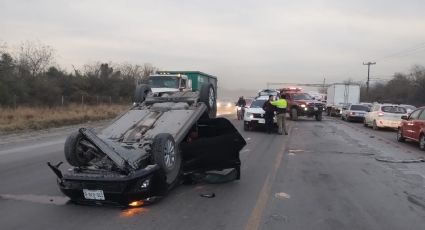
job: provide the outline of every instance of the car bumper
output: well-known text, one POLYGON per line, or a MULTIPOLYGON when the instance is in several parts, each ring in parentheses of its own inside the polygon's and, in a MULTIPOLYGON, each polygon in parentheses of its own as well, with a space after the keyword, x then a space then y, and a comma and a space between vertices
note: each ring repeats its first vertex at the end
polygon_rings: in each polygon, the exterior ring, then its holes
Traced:
POLYGON ((401 121, 395 120, 387 120, 379 119, 375 121, 377 122, 376 123, 377 127, 384 128, 390 128, 397 129, 400 125, 401 121))
POLYGON ((351 116, 347 116, 347 119, 353 120, 362 121, 364 120, 364 116, 357 116, 349 115, 351 116))
POLYGON ((131 202, 144 200, 148 198, 160 195, 162 191, 166 190, 158 173, 156 173, 159 167, 155 165, 155 166, 148 169, 142 169, 128 176, 118 176, 92 175, 76 173, 65 174, 62 179, 58 178, 58 185, 63 194, 69 197, 72 202, 84 204, 99 205, 109 205, 128 206, 131 202), (99 197, 88 196, 92 193, 103 194, 99 197))
POLYGON ((323 112, 323 107, 316 107, 316 109, 313 107, 303 107, 305 108, 300 107, 298 110, 299 115, 304 116, 313 116, 319 114, 323 112))

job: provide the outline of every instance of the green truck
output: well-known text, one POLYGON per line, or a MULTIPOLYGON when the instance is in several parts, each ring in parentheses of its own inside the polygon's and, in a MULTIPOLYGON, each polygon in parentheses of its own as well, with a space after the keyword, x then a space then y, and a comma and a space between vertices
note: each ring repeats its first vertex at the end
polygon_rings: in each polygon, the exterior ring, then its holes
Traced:
POLYGON ((217 77, 198 71, 161 71, 150 75, 137 85, 135 93, 135 101, 136 103, 144 101, 148 93, 152 93, 154 97, 162 97, 170 95, 176 92, 198 92, 198 96, 202 97, 209 98, 207 105, 211 116, 214 118, 217 110, 216 104, 217 94, 217 77), (203 87, 209 90, 202 90, 203 87), (209 95, 200 95, 206 93, 209 95))

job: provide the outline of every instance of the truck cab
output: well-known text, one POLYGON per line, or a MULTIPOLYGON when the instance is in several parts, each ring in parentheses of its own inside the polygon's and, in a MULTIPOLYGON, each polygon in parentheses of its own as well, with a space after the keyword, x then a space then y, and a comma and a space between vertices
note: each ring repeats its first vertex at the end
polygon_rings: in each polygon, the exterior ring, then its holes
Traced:
POLYGON ((164 93, 172 92, 185 91, 192 91, 192 81, 186 75, 180 74, 154 74, 149 76, 146 80, 146 84, 148 84, 151 88, 152 93, 160 95, 164 93))
POLYGON ((290 87, 292 88, 284 88, 280 90, 282 95, 285 95, 288 104, 287 106, 287 110, 289 113, 292 120, 298 120, 299 115, 300 116, 315 117, 316 121, 321 121, 322 119, 323 103, 314 99, 314 98, 307 93, 303 92, 301 88, 290 87))

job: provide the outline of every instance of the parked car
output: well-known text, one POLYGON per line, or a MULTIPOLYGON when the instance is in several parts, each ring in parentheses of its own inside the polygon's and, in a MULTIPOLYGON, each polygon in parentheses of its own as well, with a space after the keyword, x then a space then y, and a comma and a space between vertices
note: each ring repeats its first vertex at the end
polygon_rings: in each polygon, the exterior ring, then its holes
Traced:
POLYGON ((342 120, 351 121, 363 121, 364 118, 366 114, 370 110, 368 106, 363 105, 359 104, 352 104, 354 105, 349 105, 347 108, 342 110, 341 118, 342 120))
POLYGON ((425 150, 425 107, 423 107, 413 111, 409 116, 403 116, 402 119, 403 119, 398 129, 397 136, 397 140, 400 142, 404 142, 406 139, 414 141, 419 143, 419 147, 421 150, 425 150))
POLYGON ((372 128, 376 130, 380 128, 390 128, 397 129, 400 125, 402 116, 408 116, 406 109, 397 105, 393 104, 374 104, 370 112, 366 114, 364 121, 364 126, 372 126, 372 128))
POLYGON ((328 115, 333 117, 335 116, 337 117, 342 115, 342 111, 347 108, 350 104, 344 103, 338 103, 340 104, 331 107, 329 111, 328 109, 328 115))
MULTIPOLYGON (((265 126, 265 112, 262 108, 264 104, 268 99, 268 96, 259 96, 252 102, 250 107, 245 109, 244 120, 244 130, 247 131, 259 126, 265 126)), ((275 122, 276 124, 276 119, 275 122)))

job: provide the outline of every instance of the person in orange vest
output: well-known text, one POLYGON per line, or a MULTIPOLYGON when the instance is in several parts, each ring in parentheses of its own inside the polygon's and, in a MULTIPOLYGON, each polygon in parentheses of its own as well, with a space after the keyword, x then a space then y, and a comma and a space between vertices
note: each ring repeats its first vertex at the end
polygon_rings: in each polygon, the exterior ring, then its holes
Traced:
POLYGON ((286 114, 287 102, 284 94, 281 94, 279 99, 271 102, 272 105, 276 107, 276 111, 277 115, 276 115, 278 127, 278 132, 281 136, 282 135, 284 131, 285 135, 288 135, 288 132, 286 126, 286 121, 285 123, 286 118, 286 114))

